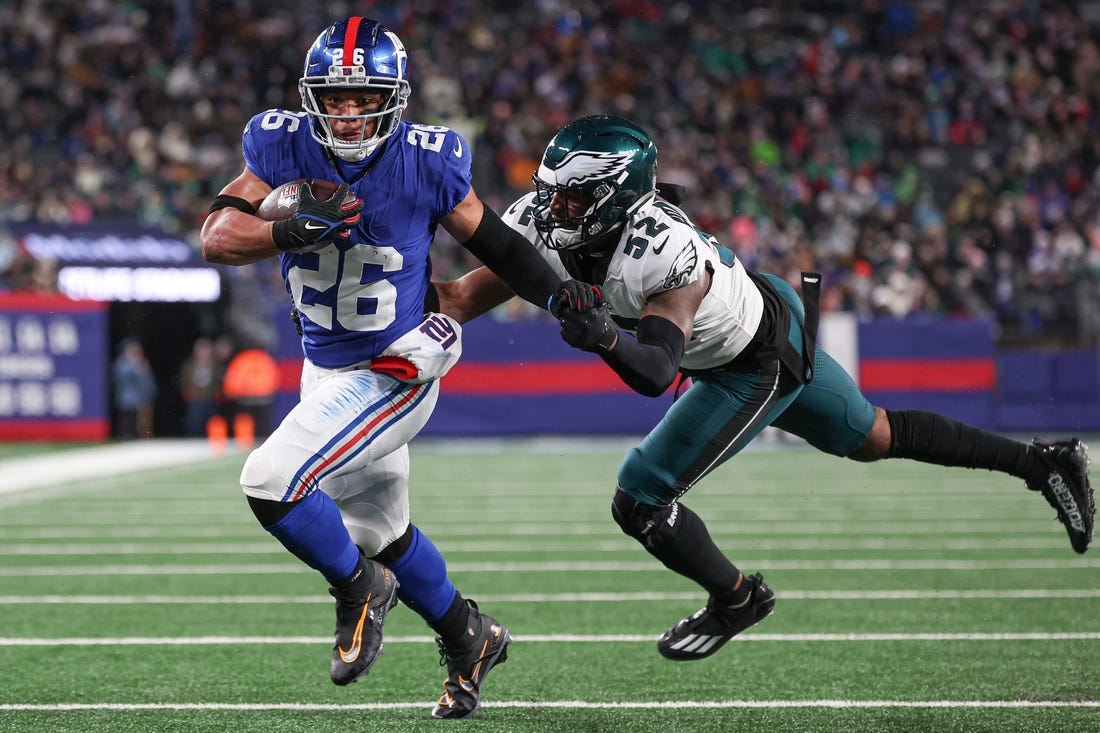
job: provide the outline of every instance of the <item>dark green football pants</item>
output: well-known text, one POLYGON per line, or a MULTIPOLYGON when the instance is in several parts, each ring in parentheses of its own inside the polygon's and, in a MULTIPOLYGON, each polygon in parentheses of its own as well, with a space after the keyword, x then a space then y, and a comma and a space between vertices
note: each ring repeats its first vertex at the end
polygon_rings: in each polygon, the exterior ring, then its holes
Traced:
MULTIPOLYGON (((810 385, 800 386, 777 361, 757 371, 722 370, 695 377, 692 384, 641 443, 629 450, 618 471, 619 486, 639 502, 663 506, 677 499, 713 469, 739 452, 769 424, 802 438, 824 452, 840 456, 851 454, 865 439, 874 422, 874 408, 839 364, 820 347, 816 348, 814 377, 810 385)), ((792 312, 791 342, 802 353, 801 325, 805 314, 797 292, 784 279, 768 276, 792 312)))

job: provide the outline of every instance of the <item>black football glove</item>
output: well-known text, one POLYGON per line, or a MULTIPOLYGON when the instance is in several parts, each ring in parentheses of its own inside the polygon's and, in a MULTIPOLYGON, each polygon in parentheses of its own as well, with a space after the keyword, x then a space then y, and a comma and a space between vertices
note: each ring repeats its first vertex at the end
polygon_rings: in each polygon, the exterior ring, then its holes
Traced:
POLYGON ((587 351, 600 353, 610 351, 617 338, 618 330, 610 318, 609 308, 604 304, 583 312, 564 308, 559 318, 562 339, 571 346, 587 351))
POLYGON ((358 224, 363 203, 357 196, 351 204, 343 203, 350 187, 345 182, 325 201, 316 200, 309 185, 301 186, 296 212, 292 216, 273 225, 272 235, 275 245, 284 252, 300 253, 314 251, 341 238, 346 239, 351 229, 358 224))
POLYGON ((549 297, 548 309, 555 318, 561 318, 563 312, 570 310, 582 313, 602 305, 604 301, 599 287, 579 280, 572 279, 560 283, 556 292, 549 297))

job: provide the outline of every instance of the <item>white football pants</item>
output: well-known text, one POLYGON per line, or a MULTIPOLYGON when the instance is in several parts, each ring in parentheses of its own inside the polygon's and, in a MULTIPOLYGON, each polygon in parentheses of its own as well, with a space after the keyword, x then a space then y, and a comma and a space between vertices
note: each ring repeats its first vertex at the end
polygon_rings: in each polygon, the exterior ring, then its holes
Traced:
POLYGON ((250 497, 275 501, 297 501, 319 488, 335 500, 352 539, 370 558, 405 533, 410 521, 408 490, 409 472, 408 442, 421 430, 432 413, 438 397, 438 381, 412 385, 366 369, 323 369, 304 359, 300 401, 283 420, 276 430, 250 454, 241 472, 241 489, 250 497))

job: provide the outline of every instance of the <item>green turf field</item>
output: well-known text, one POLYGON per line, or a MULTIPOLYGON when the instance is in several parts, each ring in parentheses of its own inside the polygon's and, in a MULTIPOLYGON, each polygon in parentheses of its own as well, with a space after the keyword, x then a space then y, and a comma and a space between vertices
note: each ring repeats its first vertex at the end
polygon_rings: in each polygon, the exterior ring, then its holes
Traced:
POLYGON ((0 492, 0 731, 50 732, 343 731, 822 731, 1100 731, 1100 548, 1078 557, 1043 499, 1005 476, 896 461, 863 466, 798 448, 744 453, 706 479, 684 501, 706 519, 718 542, 746 572, 761 571, 777 594, 776 612, 708 660, 680 664, 659 658, 654 641, 665 628, 704 603, 697 588, 660 567, 612 523, 608 507, 621 451, 615 445, 526 442, 501 450, 475 444, 422 443, 413 449, 413 517, 443 550, 459 589, 509 626, 516 640, 507 661, 487 678, 482 712, 472 721, 433 721, 427 717, 446 674, 426 625, 401 605, 388 616, 385 652, 368 677, 344 689, 328 681, 333 615, 324 580, 294 560, 256 524, 235 484, 242 455, 56 487, 0 492))

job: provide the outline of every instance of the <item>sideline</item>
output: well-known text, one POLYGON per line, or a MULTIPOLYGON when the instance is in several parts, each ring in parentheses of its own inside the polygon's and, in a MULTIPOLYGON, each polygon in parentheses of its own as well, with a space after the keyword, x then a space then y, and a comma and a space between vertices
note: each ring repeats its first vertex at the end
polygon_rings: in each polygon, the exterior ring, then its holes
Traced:
POLYGON ((64 484, 71 481, 117 475, 211 459, 216 457, 207 440, 197 439, 169 439, 139 440, 38 454, 24 458, 6 458, 0 461, 0 495, 38 488, 64 484))
MULTIPOLYGON (((5 458, 0 461, 0 495, 64 484, 71 481, 109 476, 189 463, 219 457, 205 438, 159 439, 106 443, 39 454, 24 458, 5 458)), ((640 436, 522 436, 510 437, 490 436, 467 438, 448 436, 418 436, 408 445, 413 452, 434 453, 493 454, 523 452, 545 454, 622 453, 641 440, 640 436)), ((782 450, 806 445, 797 439, 770 434, 770 427, 747 450, 782 450)), ((241 452, 230 442, 222 455, 232 455, 241 452)))

